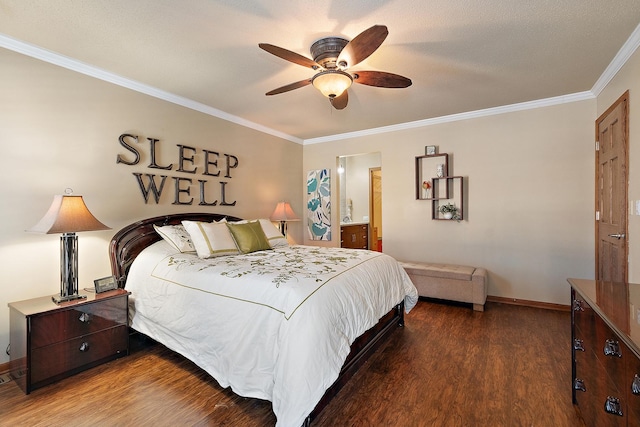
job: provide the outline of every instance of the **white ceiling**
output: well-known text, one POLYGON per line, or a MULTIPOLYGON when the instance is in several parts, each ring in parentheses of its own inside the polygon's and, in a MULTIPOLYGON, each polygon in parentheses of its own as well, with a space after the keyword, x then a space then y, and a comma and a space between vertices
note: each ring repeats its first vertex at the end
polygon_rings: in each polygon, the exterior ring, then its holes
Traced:
POLYGON ((0 46, 43 58, 132 87, 294 140, 300 141, 537 100, 590 91, 640 23, 639 0, 269 0, 0 0, 0 46), (313 76, 313 70, 279 59, 258 48, 260 42, 273 44, 309 57, 309 46, 320 37, 332 35, 351 39, 374 24, 385 24, 390 32, 384 44, 367 59, 350 70, 383 70, 412 78, 413 85, 405 89, 384 89, 361 85, 351 86, 348 108, 337 112, 312 85, 267 98, 266 91, 313 76))

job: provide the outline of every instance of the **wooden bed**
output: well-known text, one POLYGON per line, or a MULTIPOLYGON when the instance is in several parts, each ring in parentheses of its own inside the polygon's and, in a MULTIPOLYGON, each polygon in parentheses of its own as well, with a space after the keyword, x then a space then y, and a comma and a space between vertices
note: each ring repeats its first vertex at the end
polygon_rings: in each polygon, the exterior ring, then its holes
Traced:
MULTIPOLYGON (((141 220, 125 227, 115 234, 111 241, 109 250, 112 271, 117 280, 119 287, 124 288, 130 266, 143 249, 161 239, 160 235, 154 229, 154 225, 160 226, 180 224, 184 220, 212 222, 225 218, 229 221, 237 221, 241 218, 226 215, 203 213, 181 213, 162 216, 141 220)), ((327 389, 324 395, 315 408, 306 419, 304 425, 309 425, 313 420, 346 383, 357 370, 384 340, 388 336, 399 326, 404 326, 404 302, 401 302, 380 319, 378 323, 359 337, 351 346, 351 350, 341 370, 338 378, 332 386, 327 389)))

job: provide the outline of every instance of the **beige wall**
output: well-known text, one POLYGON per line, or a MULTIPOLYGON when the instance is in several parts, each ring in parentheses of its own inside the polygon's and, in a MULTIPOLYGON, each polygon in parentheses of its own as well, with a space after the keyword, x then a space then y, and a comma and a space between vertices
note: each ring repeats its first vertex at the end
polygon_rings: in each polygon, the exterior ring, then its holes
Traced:
MULTIPOLYGON (((489 270, 489 294, 502 297, 565 304, 569 303, 568 277, 593 277, 593 182, 594 178, 593 123, 595 115, 595 99, 383 134, 304 146, 304 170, 335 168, 336 156, 377 151, 381 153, 383 184, 382 196, 383 206, 384 252, 402 260, 445 262, 482 266, 489 270), (430 202, 415 199, 414 157, 424 154, 424 145, 438 145, 440 153, 450 153, 450 173, 467 177, 468 199, 464 222, 432 221, 430 202)), ((333 212, 333 236, 339 236, 337 212, 333 212)), ((335 239, 326 246, 337 246, 339 240, 335 239)))
MULTIPOLYGON (((111 274, 108 257, 108 241, 118 229, 138 219, 174 212, 211 211, 249 218, 270 216, 278 200, 289 200, 297 214, 302 212, 302 146, 55 66, 0 48, 0 151, 2 178, 0 185, 0 257, 2 264, 0 271, 0 364, 9 360, 4 351, 9 342, 9 302, 56 293, 59 289, 59 236, 26 233, 45 213, 55 195, 69 187, 83 196, 89 208, 99 220, 113 228, 109 231, 79 233, 79 271, 80 287, 93 286, 93 280, 111 274), (195 166, 203 167, 202 149, 235 155, 239 160, 239 166, 232 170, 227 186, 227 202, 238 201, 235 207, 200 207, 197 179, 208 179, 211 190, 205 201, 210 202, 220 196, 217 178, 176 172, 178 156, 177 143, 197 148, 195 166), (162 174, 194 179, 194 205, 174 206, 173 182, 168 181, 159 204, 145 204, 132 172, 162 174), (130 160, 133 156, 119 144, 118 138, 123 132, 140 136, 141 163, 135 167, 115 163, 119 153, 130 160), (147 137, 158 138, 158 165, 174 164, 173 171, 161 171, 148 168, 150 158, 147 137)), ((294 242, 302 239, 302 222, 289 225, 289 234, 294 242)))
MULTIPOLYGON (((635 166, 640 164, 640 108, 637 107, 640 103, 640 51, 636 51, 597 98, 597 118, 606 111, 625 91, 629 90, 629 180, 628 193, 630 212, 628 219, 629 267, 629 282, 640 283, 640 238, 634 237, 640 235, 640 213, 635 208, 633 214, 630 209, 636 206, 636 202, 640 201, 640 166, 636 172, 635 166)), ((593 127, 595 130, 595 117, 593 127)))

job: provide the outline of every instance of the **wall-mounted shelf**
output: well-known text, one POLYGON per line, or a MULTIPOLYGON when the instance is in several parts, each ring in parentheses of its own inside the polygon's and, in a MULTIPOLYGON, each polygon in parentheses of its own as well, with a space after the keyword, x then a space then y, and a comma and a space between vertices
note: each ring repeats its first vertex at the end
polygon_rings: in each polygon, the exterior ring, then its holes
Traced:
POLYGON ((424 155, 415 157, 416 196, 416 200, 426 200, 431 201, 432 207, 432 220, 447 220, 439 210, 440 207, 449 203, 454 205, 459 209, 460 220, 465 219, 464 208, 464 177, 450 175, 449 156, 446 152, 441 154, 424 155), (425 189, 425 183, 429 183, 427 185, 428 189, 425 189))
POLYGON ((441 198, 448 198, 448 181, 442 181, 437 178, 448 176, 449 172, 448 161, 448 153, 441 154, 417 156, 415 160, 416 184, 416 200, 437 200, 441 198), (424 190, 423 183, 428 182, 431 186, 428 192, 424 190))
POLYGON ((447 198, 432 199, 432 219, 437 220, 447 220, 439 210, 440 206, 450 203, 456 206, 459 210, 460 220, 464 220, 464 177, 460 176, 447 176, 440 178, 434 178, 434 181, 445 182, 444 186, 446 186, 448 190, 447 194, 447 198))

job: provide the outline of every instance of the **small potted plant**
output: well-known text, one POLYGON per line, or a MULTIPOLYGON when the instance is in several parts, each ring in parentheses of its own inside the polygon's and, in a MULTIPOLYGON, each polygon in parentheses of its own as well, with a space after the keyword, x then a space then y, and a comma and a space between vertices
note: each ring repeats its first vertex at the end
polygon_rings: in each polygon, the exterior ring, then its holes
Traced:
POLYGON ((459 222, 461 220, 461 216, 459 212, 459 208, 454 205, 450 203, 446 203, 446 204, 441 205, 438 209, 445 219, 451 219, 455 220, 459 222))

